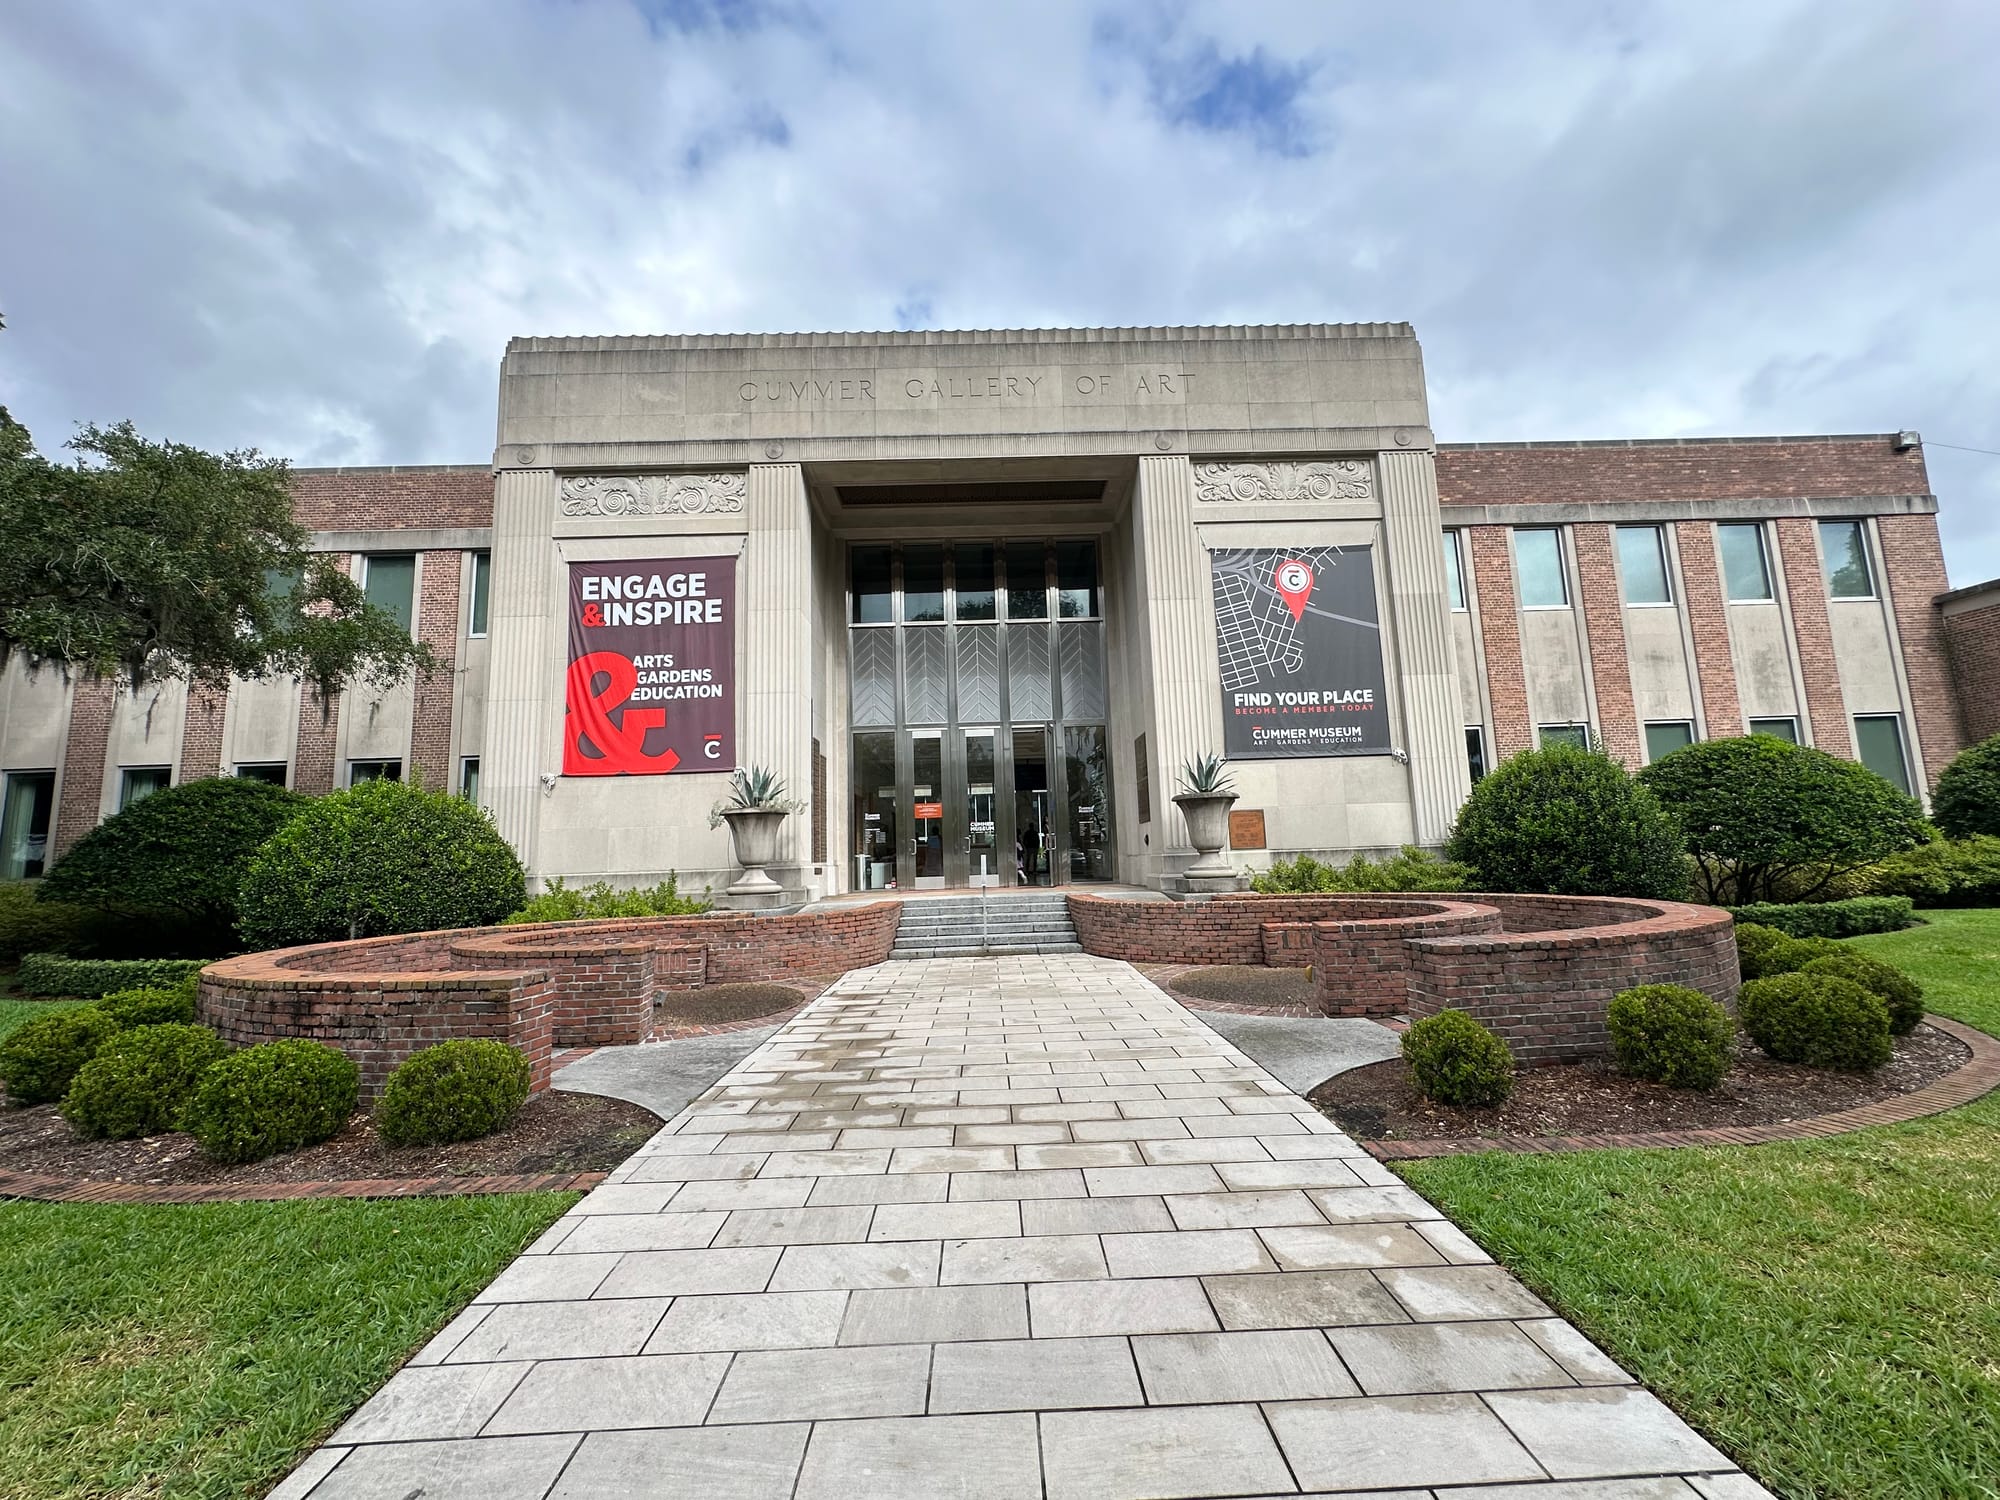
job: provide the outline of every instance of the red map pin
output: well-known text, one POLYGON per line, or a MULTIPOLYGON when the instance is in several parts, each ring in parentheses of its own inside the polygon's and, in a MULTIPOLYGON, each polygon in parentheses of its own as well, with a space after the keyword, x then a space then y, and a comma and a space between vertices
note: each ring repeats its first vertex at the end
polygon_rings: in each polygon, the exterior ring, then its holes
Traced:
POLYGON ((1297 624, 1300 620, 1314 586, 1314 575, 1310 567, 1300 561, 1288 559, 1277 564, 1274 575, 1274 587, 1284 601, 1297 624))

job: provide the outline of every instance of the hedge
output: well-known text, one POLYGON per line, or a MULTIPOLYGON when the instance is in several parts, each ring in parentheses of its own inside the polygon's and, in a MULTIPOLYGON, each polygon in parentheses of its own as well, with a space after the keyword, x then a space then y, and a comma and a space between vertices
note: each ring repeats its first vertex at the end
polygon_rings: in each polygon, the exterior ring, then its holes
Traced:
POLYGON ((1914 902, 1904 896, 1872 896, 1820 903, 1765 903, 1727 908, 1738 923, 1752 923, 1776 929, 1794 937, 1816 937, 1839 938, 1899 930, 1911 925, 1914 902))
POLYGON ((95 999, 120 991, 147 988, 172 988, 198 972, 210 959, 150 959, 116 960, 77 959, 51 953, 34 953, 22 958, 15 986, 22 995, 95 999))

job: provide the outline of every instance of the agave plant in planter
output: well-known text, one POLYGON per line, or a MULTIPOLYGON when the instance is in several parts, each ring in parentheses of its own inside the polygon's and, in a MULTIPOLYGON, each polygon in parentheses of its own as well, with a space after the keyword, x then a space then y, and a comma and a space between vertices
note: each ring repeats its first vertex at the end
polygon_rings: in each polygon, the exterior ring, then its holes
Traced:
POLYGON ((1206 754, 1192 757, 1183 763, 1180 778, 1181 790, 1172 798, 1182 813, 1197 860, 1183 873, 1193 883, 1234 880, 1235 870, 1223 851, 1228 839, 1228 814, 1238 795, 1221 756, 1206 754))
POLYGON ((781 889, 765 871, 777 859, 780 827, 784 819, 803 804, 787 798, 784 780, 765 767, 738 768, 732 771, 727 795, 710 810, 710 827, 728 824, 736 862, 744 868, 744 874, 727 889, 731 895, 761 894, 781 889))

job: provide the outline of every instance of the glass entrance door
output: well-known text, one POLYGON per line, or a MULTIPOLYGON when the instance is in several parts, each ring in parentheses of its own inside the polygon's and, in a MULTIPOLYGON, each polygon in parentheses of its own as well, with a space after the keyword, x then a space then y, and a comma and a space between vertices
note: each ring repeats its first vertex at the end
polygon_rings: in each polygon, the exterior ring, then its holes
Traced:
POLYGON ((998 801, 995 788, 997 731, 991 728, 962 730, 962 759, 957 780, 962 787, 966 829, 961 842, 964 867, 956 883, 977 886, 998 885, 1002 879, 999 852, 998 801))
POLYGON ((1012 735, 1013 800, 1015 851, 1015 884, 1031 886, 1054 885, 1060 867, 1056 851, 1057 832, 1049 755, 1050 731, 1046 726, 1013 726, 1012 735))
POLYGON ((947 845, 945 820, 946 806, 943 758, 943 730, 917 730, 910 732, 911 778, 906 791, 910 827, 909 884, 918 889, 942 887, 947 883, 945 852, 947 845))

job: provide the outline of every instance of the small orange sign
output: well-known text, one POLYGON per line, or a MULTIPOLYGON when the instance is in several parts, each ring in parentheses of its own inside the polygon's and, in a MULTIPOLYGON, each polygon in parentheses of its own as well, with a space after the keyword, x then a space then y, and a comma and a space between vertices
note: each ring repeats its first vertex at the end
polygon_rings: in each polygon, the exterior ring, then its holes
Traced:
POLYGON ((1242 811, 1232 810, 1229 815, 1230 848, 1237 850, 1261 849, 1266 847, 1266 838, 1263 809, 1247 809, 1242 811))
POLYGON ((937 820, 942 818, 943 810, 941 802, 917 802, 914 807, 913 817, 918 820, 937 820))

